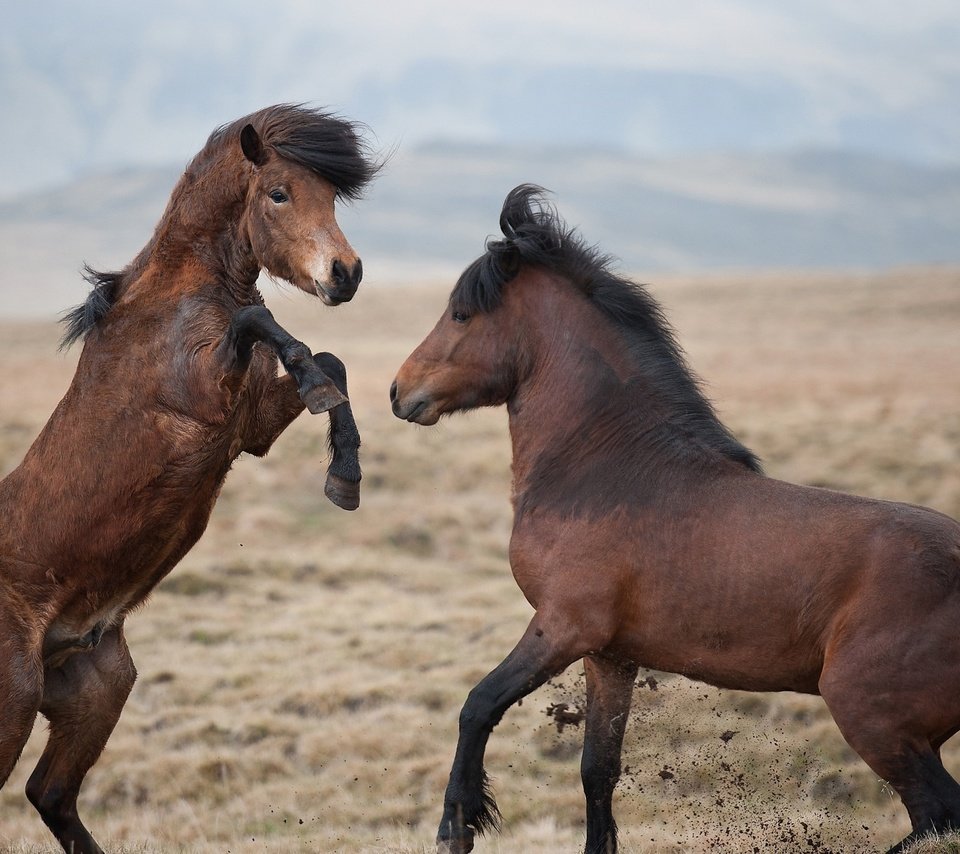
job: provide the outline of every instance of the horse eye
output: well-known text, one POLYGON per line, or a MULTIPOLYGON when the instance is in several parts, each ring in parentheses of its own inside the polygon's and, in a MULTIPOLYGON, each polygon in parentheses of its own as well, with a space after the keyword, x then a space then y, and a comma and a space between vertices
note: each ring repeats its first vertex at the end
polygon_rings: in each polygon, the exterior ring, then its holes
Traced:
POLYGON ((274 190, 269 193, 270 200, 277 204, 281 204, 285 202, 289 201, 289 197, 281 190, 274 190))
POLYGON ((457 311, 452 312, 452 318, 456 323, 463 324, 467 322, 470 318, 470 315, 463 312, 457 311))

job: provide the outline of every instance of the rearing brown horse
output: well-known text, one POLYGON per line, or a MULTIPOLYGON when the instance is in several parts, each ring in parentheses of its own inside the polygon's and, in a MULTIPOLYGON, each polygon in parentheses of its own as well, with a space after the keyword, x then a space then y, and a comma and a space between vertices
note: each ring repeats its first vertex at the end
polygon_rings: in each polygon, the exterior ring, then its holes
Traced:
POLYGON ((587 804, 587 852, 603 854, 617 849, 611 799, 619 774, 622 741, 638 665, 678 673, 725 688, 821 694, 848 743, 903 799, 914 831, 890 852, 931 831, 960 829, 960 788, 940 763, 940 746, 960 728, 960 524, 932 510, 785 483, 761 475, 757 460, 721 425, 688 369, 660 309, 644 289, 612 273, 607 262, 561 222, 533 186, 519 186, 507 196, 501 217, 503 236, 463 273, 436 328, 402 365, 391 390, 395 415, 428 426, 452 411, 506 403, 513 449, 514 524, 509 556, 515 579, 536 613, 515 650, 471 691, 460 715, 460 733, 437 840, 442 851, 469 852, 476 833, 500 825, 496 805, 486 785, 482 758, 489 734, 510 706, 578 659, 585 659, 587 702, 582 778, 587 804))
POLYGON ((352 298, 361 278, 361 262, 336 225, 335 200, 356 197, 378 169, 355 125, 320 111, 283 105, 265 109, 217 130, 186 169, 150 242, 122 273, 89 273, 95 287, 86 303, 70 315, 65 342, 86 338, 73 383, 20 466, 0 483, 0 786, 9 777, 39 711, 50 721, 49 742, 27 785, 27 796, 67 852, 87 854, 101 850, 77 815, 76 800, 83 778, 99 756, 118 719, 136 676, 123 634, 124 616, 141 602, 201 536, 227 472, 241 451, 262 456, 306 404, 312 413, 330 410, 332 457, 325 493, 339 506, 353 510, 359 503, 358 433, 348 404, 344 365, 328 353, 315 356, 274 321, 255 285, 262 268, 335 306, 352 298), (277 377, 277 357, 290 375, 277 377))

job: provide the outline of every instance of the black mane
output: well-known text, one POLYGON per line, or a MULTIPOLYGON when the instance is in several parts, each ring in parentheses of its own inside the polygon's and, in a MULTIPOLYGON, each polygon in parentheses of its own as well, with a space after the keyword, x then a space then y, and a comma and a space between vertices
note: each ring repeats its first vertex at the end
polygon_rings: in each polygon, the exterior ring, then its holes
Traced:
MULTIPOLYGON (((282 157, 310 169, 333 185, 340 199, 357 199, 382 166, 362 134, 364 126, 319 109, 312 109, 301 105, 281 104, 266 108, 216 129, 187 168, 187 176, 202 170, 211 160, 222 156, 225 145, 239 144, 240 131, 246 124, 252 124, 266 147, 275 151, 282 157)), ((66 325, 60 349, 68 348, 87 334, 111 309, 128 277, 138 269, 139 256, 131 265, 119 272, 99 272, 85 265, 84 277, 93 287, 86 301, 65 313, 60 320, 66 325)))
POLYGON ((622 331, 645 376, 649 377, 673 406, 676 421, 684 432, 756 472, 762 470, 758 458, 738 441, 720 421, 687 363, 675 334, 661 308, 644 287, 611 271, 613 259, 586 243, 576 230, 567 226, 547 199, 544 188, 527 184, 514 188, 506 197, 499 220, 504 239, 488 239, 485 252, 463 272, 450 297, 452 307, 467 314, 492 311, 501 303, 504 287, 516 277, 523 264, 545 268, 569 280, 622 331))
POLYGON ((220 146, 224 140, 231 142, 239 138, 240 131, 247 124, 252 124, 266 147, 274 150, 282 157, 310 169, 336 187, 340 198, 357 199, 382 166, 363 136, 364 126, 328 112, 295 104, 281 104, 267 108, 218 128, 210 136, 203 153, 220 146))

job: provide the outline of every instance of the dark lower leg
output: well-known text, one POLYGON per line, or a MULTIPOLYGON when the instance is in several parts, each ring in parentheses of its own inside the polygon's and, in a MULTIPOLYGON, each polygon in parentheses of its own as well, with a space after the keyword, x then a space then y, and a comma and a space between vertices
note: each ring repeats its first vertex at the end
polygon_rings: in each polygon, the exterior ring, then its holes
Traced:
POLYGON ((345 509, 352 510, 359 506, 361 472, 359 460, 360 435, 349 403, 346 372, 343 362, 330 353, 320 353, 314 357, 320 367, 332 380, 347 401, 329 410, 330 421, 329 440, 332 457, 328 471, 325 493, 332 502, 345 509))
POLYGON ((899 777, 889 781, 899 793, 910 816, 913 829, 913 836, 917 837, 931 833, 941 833, 960 829, 960 787, 944 768, 938 755, 931 749, 906 757, 899 777))
POLYGON ((612 796, 620 776, 622 743, 629 712, 637 669, 634 665, 624 665, 596 657, 584 658, 586 676, 587 704, 583 754, 581 764, 581 775, 586 801, 586 854, 614 854, 617 849, 617 830, 612 811, 612 796))
POLYGON ((458 744, 444 799, 444 809, 438 832, 438 850, 459 854, 472 851, 474 834, 500 828, 500 817, 495 801, 489 790, 483 766, 485 747, 490 734, 508 708, 583 655, 584 649, 577 649, 575 637, 556 635, 544 630, 537 614, 519 643, 506 659, 470 692, 460 715, 458 744))

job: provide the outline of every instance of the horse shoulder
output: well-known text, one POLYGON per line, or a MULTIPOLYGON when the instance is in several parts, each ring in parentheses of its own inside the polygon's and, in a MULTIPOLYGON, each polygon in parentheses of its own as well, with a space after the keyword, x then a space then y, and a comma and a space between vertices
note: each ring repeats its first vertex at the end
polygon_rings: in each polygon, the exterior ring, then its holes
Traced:
POLYGON ((530 508, 516 516, 509 551, 511 567, 515 580, 529 602, 536 608, 545 605, 581 608, 586 604, 594 614, 602 612, 604 603, 610 605, 609 612, 613 615, 615 603, 621 600, 636 582, 633 527, 635 521, 626 514, 606 518, 603 523, 591 514, 565 514, 551 508, 530 508))

